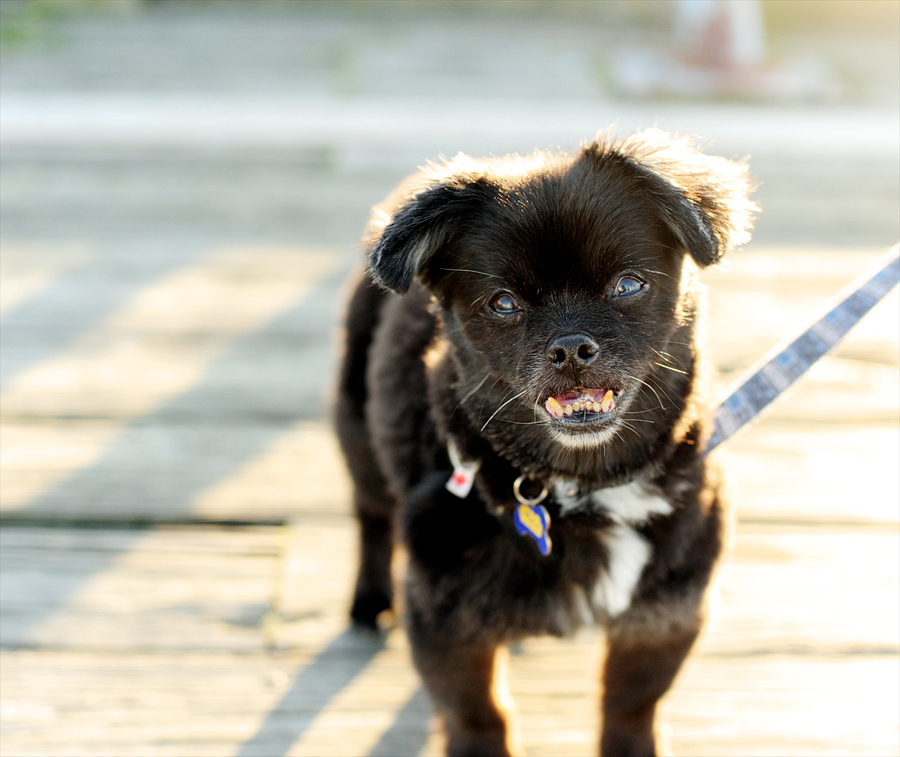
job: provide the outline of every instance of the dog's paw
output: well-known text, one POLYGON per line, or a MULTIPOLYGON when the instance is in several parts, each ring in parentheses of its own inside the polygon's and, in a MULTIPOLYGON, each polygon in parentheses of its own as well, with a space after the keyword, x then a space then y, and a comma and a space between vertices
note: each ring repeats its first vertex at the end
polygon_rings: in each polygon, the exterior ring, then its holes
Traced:
POLYGON ((379 615, 392 609, 392 599, 388 593, 381 589, 360 590, 355 595, 351 610, 351 619, 356 626, 370 630, 378 630, 383 627, 379 620, 379 615))
POLYGON ((448 741, 446 750, 448 757, 513 757, 515 753, 511 750, 505 732, 486 734, 459 734, 451 735, 448 741))

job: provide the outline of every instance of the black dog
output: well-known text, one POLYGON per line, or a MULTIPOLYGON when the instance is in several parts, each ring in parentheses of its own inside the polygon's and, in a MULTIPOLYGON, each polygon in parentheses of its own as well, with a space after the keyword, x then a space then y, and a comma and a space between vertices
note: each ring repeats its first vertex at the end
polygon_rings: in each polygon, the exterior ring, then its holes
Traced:
POLYGON ((391 564, 396 519, 409 556, 404 612, 415 663, 446 726, 449 755, 509 755, 508 725, 494 692, 497 647, 530 634, 566 635, 586 621, 607 627, 601 746, 602 755, 654 755, 654 710, 688 653, 702 624, 705 591, 722 544, 723 504, 703 458, 707 408, 697 335, 703 307, 694 271, 717 262, 730 247, 747 239, 753 213, 745 167, 705 155, 656 131, 618 141, 599 137, 574 156, 540 154, 479 162, 463 156, 412 176, 374 215, 366 237, 368 271, 351 297, 337 409, 337 428, 352 476, 362 535, 362 561, 351 615, 358 624, 375 627, 377 615, 392 606, 391 564))

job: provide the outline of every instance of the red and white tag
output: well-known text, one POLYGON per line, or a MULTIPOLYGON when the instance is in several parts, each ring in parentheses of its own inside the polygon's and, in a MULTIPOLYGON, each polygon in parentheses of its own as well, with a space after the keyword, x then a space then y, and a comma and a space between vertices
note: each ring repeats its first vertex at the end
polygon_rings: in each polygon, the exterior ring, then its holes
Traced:
POLYGON ((448 491, 457 497, 462 499, 467 497, 474 484, 476 474, 480 466, 480 461, 465 462, 460 458, 458 449, 451 439, 448 443, 448 452, 453 468, 453 473, 445 486, 448 491))

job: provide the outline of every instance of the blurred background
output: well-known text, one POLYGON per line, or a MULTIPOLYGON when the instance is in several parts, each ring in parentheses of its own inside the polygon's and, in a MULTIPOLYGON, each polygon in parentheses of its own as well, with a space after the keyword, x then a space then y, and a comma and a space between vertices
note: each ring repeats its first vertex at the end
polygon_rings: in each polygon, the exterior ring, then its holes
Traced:
MULTIPOLYGON (((361 261, 357 242, 370 208, 416 167, 444 155, 570 150, 608 126, 620 135, 650 127, 698 137, 710 153, 749 160, 762 210, 752 243, 706 277, 710 287, 710 339, 722 390, 776 342, 814 319, 832 296, 897 240, 900 229, 900 4, 893 0, 482 1, 0 0, 0 487, 2 586, 0 729, 3 755, 50 754, 419 754, 439 749, 399 631, 368 641, 343 632, 355 558, 347 481, 327 422, 345 282, 361 261)), ((735 547, 722 579, 721 620, 667 706, 675 750, 684 754, 897 754, 900 631, 898 301, 894 291, 785 403, 721 452, 738 509, 735 547)), ((527 644, 512 662, 527 754, 590 754, 597 722, 583 660, 598 644, 589 639, 567 645, 527 644)))

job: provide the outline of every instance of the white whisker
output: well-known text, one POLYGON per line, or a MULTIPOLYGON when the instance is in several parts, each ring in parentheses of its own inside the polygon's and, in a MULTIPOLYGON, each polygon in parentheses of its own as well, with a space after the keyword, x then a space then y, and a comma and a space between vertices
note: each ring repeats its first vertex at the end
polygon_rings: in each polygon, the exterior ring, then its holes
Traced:
POLYGON ((486 372, 482 379, 476 384, 474 388, 469 391, 459 402, 451 414, 455 413, 457 409, 463 405, 473 394, 481 388, 489 376, 490 374, 486 372))
POLYGON ((455 268, 441 268, 440 270, 451 272, 467 272, 476 274, 491 278, 497 279, 501 279, 501 277, 496 275, 481 271, 471 269, 455 268))
POLYGON ((660 363, 654 361, 653 364, 670 371, 684 375, 690 375, 686 371, 676 368, 660 363))
POLYGON ((513 401, 517 399, 526 394, 527 390, 523 390, 523 391, 504 402, 497 409, 489 418, 481 428, 480 431, 483 432, 486 427, 495 416, 505 407, 513 401))

